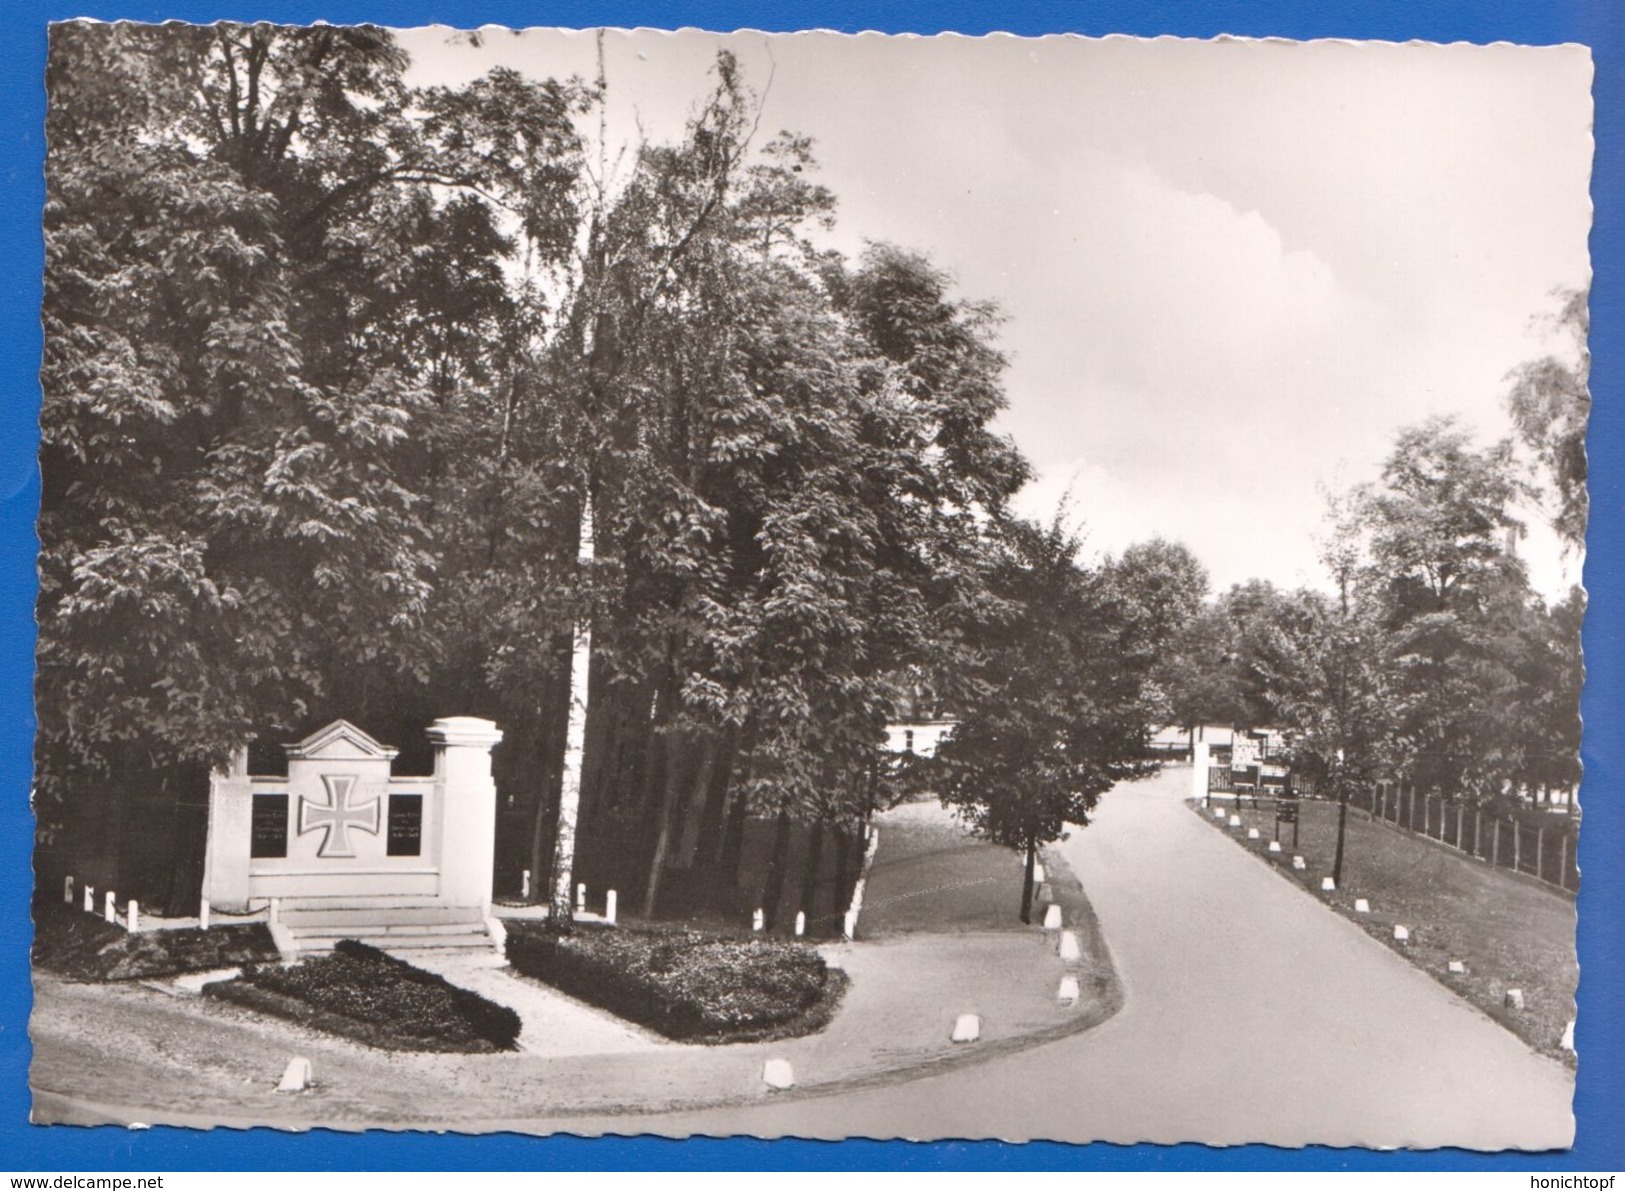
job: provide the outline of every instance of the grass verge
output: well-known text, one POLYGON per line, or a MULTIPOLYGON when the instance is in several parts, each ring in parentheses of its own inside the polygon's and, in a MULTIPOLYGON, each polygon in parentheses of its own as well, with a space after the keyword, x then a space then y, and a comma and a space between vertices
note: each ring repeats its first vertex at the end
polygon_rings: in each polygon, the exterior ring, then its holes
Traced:
POLYGON ((236 979, 205 984, 203 994, 283 1017, 386 1050, 482 1053, 514 1049, 522 1023, 514 1011, 364 944, 342 939, 331 954, 286 967, 247 967, 236 979))
POLYGON ((820 1031, 832 1016, 846 984, 844 974, 829 969, 814 947, 800 943, 709 935, 692 930, 612 928, 578 924, 570 935, 558 935, 539 922, 507 923, 507 956, 516 971, 675 1040, 717 1044, 795 1037, 820 1031))
POLYGON ((205 930, 195 928, 131 933, 96 916, 59 902, 43 902, 34 906, 35 934, 32 953, 34 965, 78 981, 107 981, 161 978, 190 972, 275 961, 279 951, 264 924, 227 925, 205 930))
POLYGON ((1275 829, 1271 811, 1241 810, 1242 827, 1230 829, 1195 802, 1194 809, 1209 823, 1506 1027, 1535 1049, 1572 1065, 1576 1057, 1560 1045, 1567 1024, 1574 1019, 1578 969, 1575 947, 1576 911, 1573 900, 1432 842, 1379 823, 1352 807, 1348 814, 1342 887, 1330 894, 1320 892, 1321 879, 1331 874, 1336 847, 1336 804, 1305 801, 1297 846, 1293 848, 1291 826, 1282 824, 1282 852, 1266 851, 1275 829), (1523 991, 1524 1009, 1508 1009, 1505 996, 1510 988, 1523 991), (1394 940, 1395 925, 1408 928, 1408 943, 1394 940), (1363 897, 1371 906, 1368 913, 1356 913, 1355 902, 1363 897), (1292 869, 1293 854, 1305 857, 1304 871, 1292 869), (1247 841, 1246 828, 1259 828, 1261 840, 1247 841), (1450 962, 1462 962, 1465 973, 1450 974, 1450 962))
MULTIPOLYGON (((878 817, 880 841, 868 879, 858 937, 875 939, 913 933, 955 933, 991 930, 1023 932, 1032 928, 1019 919, 1024 866, 1022 853, 975 836, 947 809, 933 799, 901 804, 878 817)), ((1034 888, 1034 914, 1041 919, 1044 909, 1043 890, 1034 888)))

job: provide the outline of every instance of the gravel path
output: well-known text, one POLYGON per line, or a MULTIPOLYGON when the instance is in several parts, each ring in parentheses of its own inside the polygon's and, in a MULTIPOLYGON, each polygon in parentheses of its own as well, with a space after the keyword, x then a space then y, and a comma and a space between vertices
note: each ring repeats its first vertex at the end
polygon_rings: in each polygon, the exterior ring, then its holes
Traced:
POLYGON ((494 953, 431 951, 405 957, 417 966, 438 973, 450 982, 515 1011, 523 1023, 517 1046, 527 1054, 550 1057, 640 1053, 676 1045, 652 1032, 568 996, 548 986, 515 975, 502 958, 494 953))

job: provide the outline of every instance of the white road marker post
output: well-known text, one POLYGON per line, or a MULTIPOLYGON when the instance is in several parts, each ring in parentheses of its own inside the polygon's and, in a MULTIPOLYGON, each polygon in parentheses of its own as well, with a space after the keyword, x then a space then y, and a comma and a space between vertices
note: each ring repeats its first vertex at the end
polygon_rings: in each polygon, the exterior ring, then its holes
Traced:
POLYGON ((302 1056, 294 1056, 289 1062, 276 1090, 280 1093, 296 1093, 305 1091, 313 1081, 313 1069, 310 1061, 302 1056))

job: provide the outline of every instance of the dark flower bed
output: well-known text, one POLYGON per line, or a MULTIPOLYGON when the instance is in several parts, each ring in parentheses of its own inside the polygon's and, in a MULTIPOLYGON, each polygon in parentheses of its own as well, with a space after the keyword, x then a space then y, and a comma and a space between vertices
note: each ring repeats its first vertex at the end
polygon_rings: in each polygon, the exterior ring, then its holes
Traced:
POLYGON ((276 960, 279 952, 267 928, 261 924, 219 926, 212 929, 155 930, 131 934, 95 915, 61 903, 36 903, 33 960, 38 967, 76 980, 101 981, 154 978, 276 960))
POLYGON ((516 970, 675 1040, 724 1043, 796 1036, 817 1031, 827 1023, 845 986, 844 974, 829 969, 817 951, 808 945, 781 941, 721 937, 688 930, 663 931, 579 926, 569 936, 552 933, 544 923, 509 923, 506 954, 516 970))
POLYGON ((367 945, 351 940, 340 940, 332 954, 286 967, 248 967, 238 979, 204 985, 204 994, 276 1014, 386 1049, 475 1053, 514 1049, 522 1025, 516 1012, 367 945))

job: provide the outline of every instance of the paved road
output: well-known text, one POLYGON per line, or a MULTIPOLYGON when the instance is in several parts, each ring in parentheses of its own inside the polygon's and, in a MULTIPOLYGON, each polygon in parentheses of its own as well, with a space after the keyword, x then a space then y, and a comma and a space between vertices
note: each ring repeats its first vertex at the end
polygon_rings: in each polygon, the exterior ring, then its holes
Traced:
POLYGON ((1182 805, 1189 772, 1178 768, 1146 783, 1122 786, 1104 798, 1096 822, 1061 845, 1091 898, 1127 989, 1124 1010, 1095 1031, 1016 1055, 889 1087, 739 1110, 569 1123, 571 1131, 937 1138, 978 1138, 1347 1145, 1548 1149, 1572 1143, 1572 1076, 1214 832, 1182 805))

